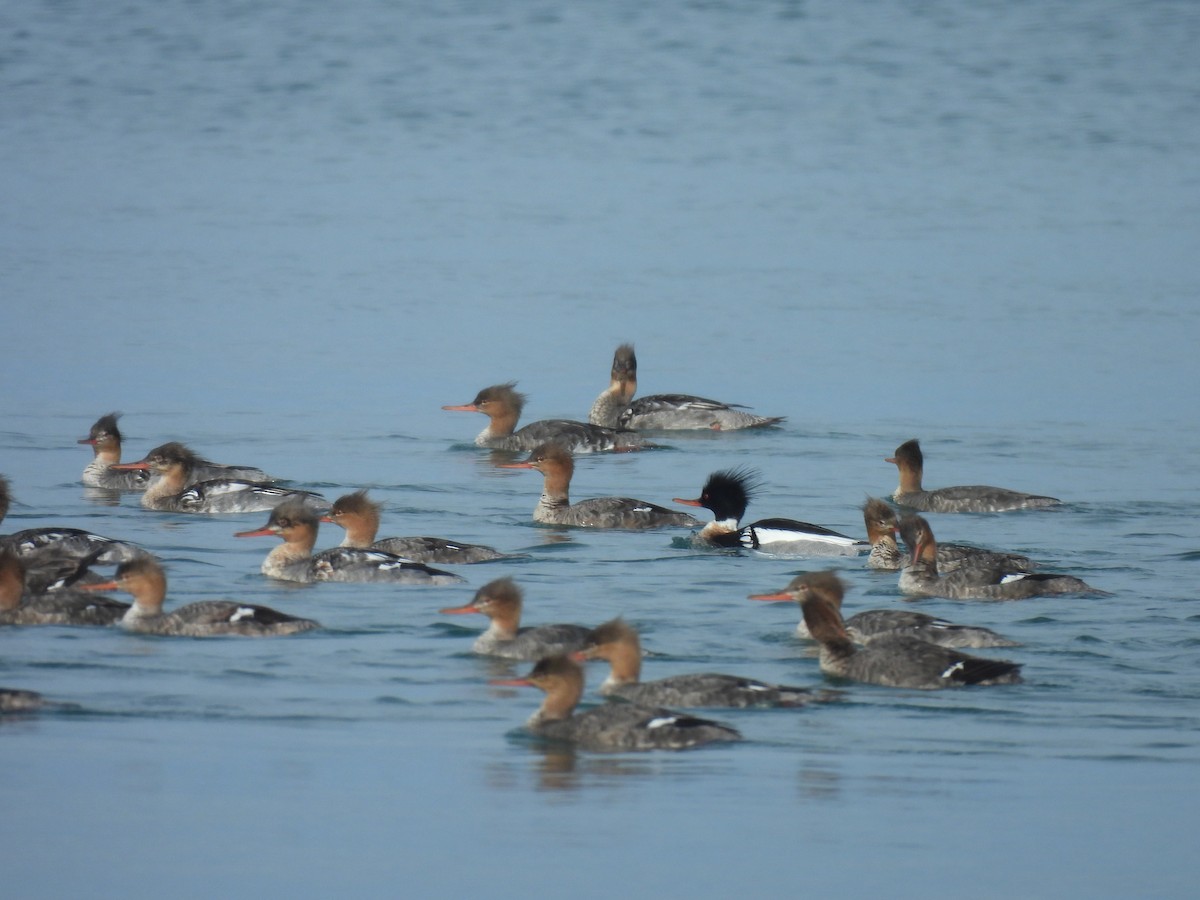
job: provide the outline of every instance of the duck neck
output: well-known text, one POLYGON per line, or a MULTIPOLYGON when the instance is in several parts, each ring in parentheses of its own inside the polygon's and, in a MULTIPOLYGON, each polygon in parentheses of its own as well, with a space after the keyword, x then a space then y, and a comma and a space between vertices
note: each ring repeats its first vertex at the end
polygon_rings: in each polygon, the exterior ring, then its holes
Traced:
POLYGON ((542 517, 551 520, 570 506, 569 494, 570 474, 553 468, 544 473, 543 489, 535 513, 535 518, 542 517))
POLYGON ((898 466, 899 472, 899 482, 897 494, 904 494, 919 493, 923 491, 922 480, 923 473, 921 467, 915 467, 910 464, 902 464, 898 466))
POLYGON ((699 533, 700 539, 711 541, 719 537, 736 533, 739 529, 740 519, 729 517, 731 518, 715 519, 704 526, 699 533))
POLYGON ((519 412, 511 407, 507 407, 489 413, 489 423, 476 439, 478 443, 482 441, 509 436, 514 432, 519 418, 519 412))
POLYGON ((342 523, 345 529, 345 534, 341 543, 342 547, 363 548, 369 548, 375 540, 378 530, 378 519, 366 516, 345 516, 342 523))
POLYGON ((640 679, 641 657, 640 647, 629 641, 621 641, 611 646, 607 655, 610 666, 610 673, 601 687, 601 691, 620 685, 637 683, 640 679))
POLYGON ((621 383, 615 380, 607 389, 598 396, 590 410, 588 420, 592 424, 609 428, 618 428, 619 416, 628 406, 628 401, 621 391, 621 383))
POLYGON ((881 568, 903 568, 903 557, 894 536, 889 533, 885 533, 872 540, 872 548, 867 562, 881 568))
POLYGON ((152 507, 156 504, 175 496, 185 489, 189 472, 184 466, 174 465, 157 473, 144 493, 142 499, 142 505, 152 507))
POLYGON ((815 598, 802 604, 802 610, 805 623, 812 638, 820 643, 822 660, 827 656, 831 659, 847 659, 855 653, 855 647, 849 636, 839 611, 831 602, 822 598, 815 598))
POLYGON ((492 639, 506 641, 514 639, 518 635, 520 618, 520 609, 515 607, 493 610, 490 616, 490 624, 484 636, 492 639))
POLYGON ((536 725, 545 722, 569 719, 582 696, 582 682, 576 683, 569 681, 562 681, 547 693, 540 707, 529 720, 529 725, 536 725))
POLYGON ((165 599, 166 587, 165 577, 148 577, 136 586, 136 590, 133 594, 133 603, 123 618, 128 619, 141 619, 154 618, 163 615, 163 607, 165 599))

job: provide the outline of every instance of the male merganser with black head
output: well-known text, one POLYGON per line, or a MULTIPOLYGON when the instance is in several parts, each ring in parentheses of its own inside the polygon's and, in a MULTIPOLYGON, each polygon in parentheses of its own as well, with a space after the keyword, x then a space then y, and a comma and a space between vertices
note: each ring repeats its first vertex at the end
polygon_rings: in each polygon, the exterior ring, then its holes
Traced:
MULTIPOLYGON (((77 443, 92 445, 94 457, 83 472, 82 483, 86 486, 120 490, 146 490, 153 477, 148 469, 115 470, 110 467, 121 463, 122 436, 118 426, 119 412, 112 412, 101 417, 91 426, 88 438, 80 439, 77 443)), ((197 457, 193 464, 189 484, 212 479, 230 479, 260 482, 276 481, 257 467, 238 466, 219 464, 197 457)))
POLYGON ((911 550, 909 564, 901 571, 899 589, 909 595, 962 599, 1016 600, 1049 595, 1076 593, 1105 594, 1073 576, 1050 573, 1032 573, 1008 566, 984 563, 960 565, 957 569, 944 575, 939 575, 937 559, 937 543, 929 524, 922 516, 913 515, 902 518, 899 524, 900 536, 911 550))
POLYGON ((741 411, 734 405, 686 394, 659 394, 633 399, 637 386, 637 361, 632 344, 621 344, 614 354, 609 388, 602 392, 594 403, 589 414, 589 423, 610 428, 624 428, 638 430, 710 430, 727 431, 776 425, 784 421, 784 417, 764 417, 741 411))
POLYGON ((122 627, 140 633, 197 637, 234 635, 258 637, 296 634, 320 627, 316 621, 291 616, 267 607, 224 600, 211 600, 192 603, 170 612, 162 611, 167 588, 166 576, 160 564, 150 557, 118 566, 114 580, 105 584, 87 586, 86 590, 104 590, 118 588, 131 594, 135 600, 118 624, 122 627))
POLYGON ((313 554, 319 527, 318 517, 303 499, 291 499, 275 507, 262 528, 234 533, 236 537, 278 536, 284 542, 272 549, 263 562, 261 570, 264 575, 281 580, 305 583, 328 581, 341 582, 440 585, 462 583, 462 577, 380 551, 349 547, 336 547, 313 554))
POLYGON ((523 599, 521 590, 511 578, 505 577, 493 581, 480 588, 467 605, 441 609, 442 614, 463 614, 480 613, 491 619, 488 629, 476 639, 472 648, 474 653, 516 660, 537 660, 547 656, 570 653, 582 648, 590 632, 587 627, 573 624, 554 624, 538 626, 520 627, 523 599))
POLYGON ((510 686, 530 686, 540 688, 546 695, 540 708, 528 721, 527 726, 533 734, 546 740, 569 743, 583 750, 612 752, 663 749, 675 750, 692 748, 710 743, 742 740, 739 732, 720 723, 659 708, 653 708, 631 703, 608 703, 573 715, 584 689, 584 674, 581 666, 566 656, 559 655, 540 659, 526 678, 495 680, 491 684, 510 686))
MULTIPOLYGON (((26 580, 34 583, 43 582, 44 588, 60 577, 62 572, 72 569, 82 562, 116 565, 149 554, 135 544, 98 535, 81 529, 61 527, 40 527, 20 531, 7 535, 0 535, 0 551, 8 551, 19 557, 26 570, 26 580)), ((0 522, 6 517, 12 500, 9 481, 0 475, 0 522)))
POLYGON ((151 450, 143 460, 133 463, 119 464, 109 467, 118 470, 150 470, 154 477, 141 498, 141 506, 154 510, 193 513, 238 513, 270 510, 285 500, 298 497, 315 506, 323 506, 324 500, 318 494, 275 486, 269 483, 223 478, 193 482, 193 474, 199 460, 189 448, 179 442, 169 442, 151 450))
MULTIPOLYGON (((982 648, 1019 646, 1019 642, 1014 642, 986 628, 962 625, 921 613, 905 610, 876 609, 859 612, 844 621, 844 626, 853 641, 865 644, 889 634, 901 634, 949 648, 982 648)), ((845 585, 831 572, 804 574, 796 577, 780 592, 750 596, 752 600, 802 602, 809 590, 818 593, 841 612, 845 585)), ((813 638, 803 617, 796 628, 797 637, 807 639, 813 638)))
POLYGON ((828 675, 876 685, 927 690, 968 685, 1016 684, 1021 682, 1019 663, 973 656, 905 634, 883 634, 860 647, 856 646, 843 621, 833 596, 844 588, 834 572, 817 572, 802 576, 782 591, 765 595, 754 595, 751 599, 792 599, 798 597, 809 632, 820 645, 820 668, 828 675))
POLYGON ((479 412, 489 416, 489 424, 475 439, 475 445, 501 450, 528 451, 547 441, 560 443, 575 453, 641 450, 652 446, 635 432, 618 430, 572 420, 558 419, 536 421, 514 431, 527 397, 515 390, 515 381, 488 387, 480 391, 470 404, 442 406, 443 410, 479 412))
MULTIPOLYGON (((867 560, 867 568, 897 571, 903 569, 907 562, 907 554, 901 552, 896 540, 898 520, 895 510, 879 498, 869 498, 863 508, 864 518, 868 539, 872 548, 867 560)), ((1026 571, 1036 568, 1036 564, 1023 555, 989 550, 961 544, 937 544, 937 563, 941 572, 950 572, 962 565, 1000 565, 1026 571)))
POLYGON ((464 543, 443 538, 419 536, 375 539, 379 527, 381 505, 369 499, 366 490, 360 490, 337 499, 321 521, 335 524, 345 529, 345 536, 340 546, 382 551, 416 562, 446 564, 468 564, 510 558, 489 546, 464 543))
POLYGON ((746 526, 739 525, 750 501, 762 487, 757 471, 742 468, 715 472, 710 475, 697 499, 675 498, 673 502, 709 509, 714 515, 714 520, 705 525, 693 538, 693 543, 702 546, 743 548, 768 552, 789 552, 807 555, 857 555, 868 547, 860 540, 817 525, 786 518, 765 519, 746 526))
POLYGON ((997 512, 1048 507, 1062 504, 1060 500, 1051 497, 1028 494, 996 487, 975 485, 950 487, 927 491, 922 488, 923 466, 923 455, 917 439, 912 439, 900 445, 893 456, 884 460, 897 465, 899 472, 899 485, 892 498, 897 504, 925 512, 997 512))
POLYGON ((574 463, 570 452, 560 445, 548 442, 534 449, 526 461, 501 465, 505 468, 535 469, 544 475, 543 491, 533 514, 533 521, 544 524, 621 529, 644 529, 666 527, 692 527, 701 524, 694 517, 643 501, 620 497, 606 497, 584 500, 572 505, 569 499, 569 486, 574 470, 574 463))
POLYGON ((646 682, 640 682, 642 652, 637 631, 618 617, 599 626, 589 634, 583 647, 574 657, 578 660, 604 659, 610 664, 610 673, 599 689, 602 695, 639 704, 687 707, 798 707, 816 700, 830 699, 828 692, 816 692, 806 688, 783 686, 743 677, 716 673, 683 674, 646 682))
POLYGON ((129 608, 129 604, 86 592, 66 589, 45 593, 32 592, 27 589, 25 568, 16 556, 8 552, 0 552, 0 625, 112 625, 121 618, 129 608))

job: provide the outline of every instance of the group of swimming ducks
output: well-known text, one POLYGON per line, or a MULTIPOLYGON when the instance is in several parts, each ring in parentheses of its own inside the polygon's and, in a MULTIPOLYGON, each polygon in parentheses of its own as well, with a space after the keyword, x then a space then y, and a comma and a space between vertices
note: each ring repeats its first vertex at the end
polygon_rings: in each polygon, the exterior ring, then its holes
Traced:
MULTIPOLYGON (((922 512, 995 512, 1056 506, 1058 499, 985 486, 923 489, 923 454, 916 439, 902 443, 888 460, 899 469, 899 486, 889 503, 872 497, 863 507, 866 541, 809 523, 779 517, 741 524, 749 504, 762 485, 753 469, 737 468, 711 473, 696 499, 675 498, 675 503, 708 510, 714 517, 705 524, 688 513, 622 496, 569 501, 575 454, 634 451, 652 447, 643 432, 700 429, 723 431, 778 426, 784 419, 753 415, 742 408, 692 395, 664 394, 636 398, 636 357, 631 345, 621 345, 614 356, 609 386, 594 403, 587 422, 545 419, 516 429, 525 399, 511 383, 484 388, 472 402, 443 409, 484 413, 490 422, 474 441, 480 447, 529 453, 504 467, 539 471, 544 483, 532 519, 548 525, 619 529, 692 528, 692 546, 741 549, 801 557, 866 555, 867 567, 899 571, 899 590, 912 597, 1009 600, 1064 593, 1101 593, 1073 576, 1040 572, 1026 556, 937 541, 922 512)), ((635 628, 618 618, 593 628, 570 624, 521 627, 522 591, 511 578, 498 578, 481 587, 468 604, 441 610, 447 614, 483 613, 491 622, 472 648, 479 654, 536 662, 528 676, 494 683, 538 687, 546 696, 527 726, 537 736, 591 750, 679 749, 742 738, 734 728, 672 708, 800 706, 835 699, 840 692, 771 684, 739 676, 705 673, 641 681, 642 650, 635 628), (577 713, 584 690, 583 661, 605 659, 611 668, 599 691, 612 701, 577 713)), ((101 416, 81 442, 94 450, 81 479, 86 486, 139 493, 147 509, 189 513, 269 512, 265 526, 235 534, 280 538, 261 565, 264 576, 295 582, 329 581, 445 585, 465 580, 436 566, 476 564, 510 557, 491 547, 426 536, 377 539, 381 507, 360 490, 328 504, 320 495, 284 486, 259 468, 212 463, 178 442, 163 443, 137 462, 122 463, 118 413, 101 416), (340 546, 315 552, 319 522, 338 524, 346 533, 340 546)), ((164 612, 167 578, 153 553, 127 542, 68 528, 35 528, 0 537, 0 624, 116 625, 140 633, 190 636, 295 634, 321 627, 318 623, 257 605, 212 599, 164 612), (92 566, 117 565, 115 577, 100 576, 92 566), (98 592, 128 592, 131 604, 98 592)), ((909 610, 868 610, 843 619, 844 582, 831 570, 801 574, 780 590, 750 596, 752 600, 797 602, 803 615, 796 634, 818 644, 821 671, 839 679, 912 689, 1021 683, 1020 663, 968 654, 966 650, 1017 645, 987 628, 956 624, 909 610)), ((43 702, 33 691, 0 690, 0 710, 30 709, 43 702)), ((8 481, 0 477, 0 521, 11 500, 8 481)))

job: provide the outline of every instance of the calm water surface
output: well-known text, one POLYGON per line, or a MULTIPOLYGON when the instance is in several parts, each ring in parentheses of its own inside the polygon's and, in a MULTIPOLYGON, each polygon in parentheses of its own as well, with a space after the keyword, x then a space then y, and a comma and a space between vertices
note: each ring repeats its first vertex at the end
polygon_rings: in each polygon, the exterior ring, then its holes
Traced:
MULTIPOLYGON (((917 895, 967 883, 978 896, 1190 896, 1200 753, 1200 540, 1196 537, 1200 281, 1196 265, 1200 15, 1192 3, 611 3, 81 4, 17 2, 0 11, 1 311, 0 467, 19 498, 2 530, 62 523, 140 542, 166 560, 173 603, 228 595, 320 619, 325 630, 284 641, 148 639, 110 630, 8 628, 0 633, 0 684, 37 690, 72 707, 0 722, 5 758, 0 860, 22 896, 441 896, 555 893, 725 897, 736 892, 917 895), (623 340, 638 343, 642 392, 687 391, 745 403, 789 421, 770 433, 666 437, 661 452, 580 460, 572 496, 694 497, 711 470, 755 464, 768 484, 750 518, 787 515, 861 534, 860 503, 895 487, 895 469, 882 461, 905 438, 922 438, 929 486, 985 482, 1063 497, 1057 511, 935 518, 938 536, 1022 551, 1113 593, 1003 604, 923 602, 926 611, 992 627, 1020 641, 1026 685, 930 694, 850 685, 845 703, 811 710, 721 712, 749 741, 682 755, 563 755, 522 739, 520 727, 540 697, 487 683, 525 669, 471 656, 475 623, 438 615, 492 578, 511 574, 526 588, 527 620, 597 623, 620 613, 642 629, 648 678, 706 668, 807 685, 822 682, 816 661, 792 635, 797 609, 745 601, 827 561, 695 553, 663 534, 556 532, 531 526, 538 476, 499 469, 470 443, 483 418, 441 411, 488 384, 517 378, 531 397, 526 418, 584 417, 623 340), (233 539, 266 516, 190 517, 144 512, 133 497, 90 497, 79 485, 89 424, 120 408, 131 458, 170 438, 224 461, 257 464, 331 497, 365 486, 385 504, 386 534, 442 534, 524 553, 525 558, 462 570, 468 585, 439 589, 269 584, 257 569, 271 542, 233 539)), ((895 578, 840 559, 849 609, 898 605, 895 578)))

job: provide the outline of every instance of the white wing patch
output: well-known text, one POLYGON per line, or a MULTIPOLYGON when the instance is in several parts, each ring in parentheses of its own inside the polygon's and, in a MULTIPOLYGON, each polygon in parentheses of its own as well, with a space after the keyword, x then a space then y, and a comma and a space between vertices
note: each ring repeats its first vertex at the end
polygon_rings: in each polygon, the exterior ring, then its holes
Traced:
POLYGON ((1027 577, 1026 573, 1014 573, 1005 575, 1001 578, 1000 585, 1025 579, 1027 577))
POLYGON ((669 726, 675 724, 678 717, 670 716, 668 717, 657 717, 648 721, 646 727, 651 729, 669 726))
POLYGON ((231 623, 239 621, 243 619, 253 619, 255 612, 253 608, 247 607, 238 607, 229 620, 231 623))
POLYGON ((955 672, 965 669, 965 663, 960 660, 949 667, 939 676, 944 679, 950 678, 955 672))

